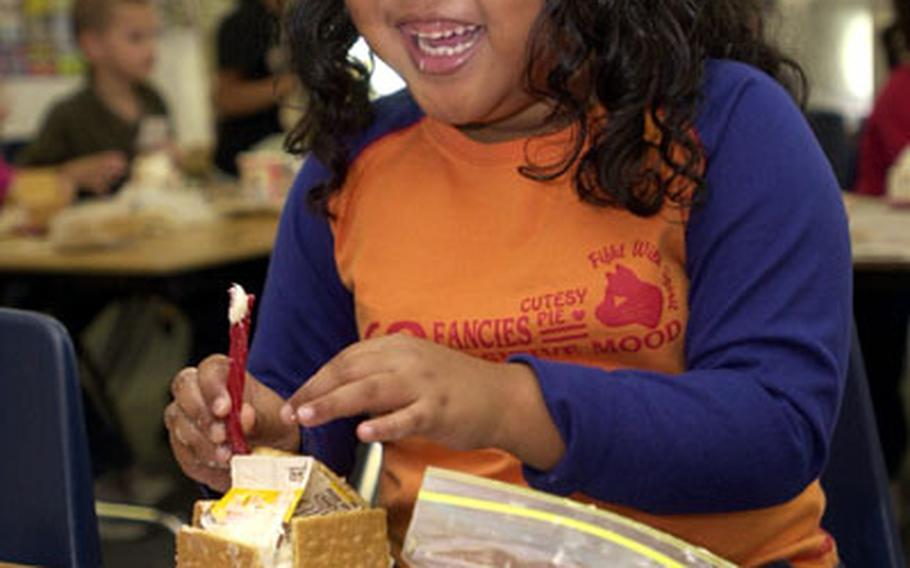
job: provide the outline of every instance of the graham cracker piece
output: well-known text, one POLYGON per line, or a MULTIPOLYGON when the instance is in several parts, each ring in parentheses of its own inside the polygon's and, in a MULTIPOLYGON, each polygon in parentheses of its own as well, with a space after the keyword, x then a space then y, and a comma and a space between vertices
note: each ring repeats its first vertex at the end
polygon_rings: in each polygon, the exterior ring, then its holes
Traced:
POLYGON ((253 547, 225 539, 201 529, 193 527, 183 527, 178 534, 176 550, 178 568, 263 568, 258 551, 253 547))
POLYGON ((388 568, 390 555, 386 524, 386 512, 382 509, 370 509, 334 513, 322 516, 294 518, 291 525, 291 532, 294 549, 294 568, 388 568))

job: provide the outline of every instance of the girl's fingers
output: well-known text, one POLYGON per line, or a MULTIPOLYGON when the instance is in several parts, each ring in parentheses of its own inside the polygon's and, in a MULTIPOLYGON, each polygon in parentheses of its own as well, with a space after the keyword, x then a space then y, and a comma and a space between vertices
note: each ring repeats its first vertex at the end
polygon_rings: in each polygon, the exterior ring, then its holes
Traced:
POLYGON ((183 412, 178 404, 172 403, 165 409, 165 422, 171 438, 171 444, 181 463, 189 461, 199 464, 203 464, 209 467, 225 468, 230 458, 230 451, 223 445, 214 443, 203 431, 197 428, 193 420, 183 412))
POLYGON ((215 444, 222 444, 227 443, 227 428, 225 423, 222 421, 211 423, 208 433, 209 441, 215 444))
POLYGON ((182 412, 179 407, 175 402, 171 402, 165 409, 163 416, 165 425, 168 431, 180 445, 185 446, 189 445, 186 437, 176 433, 178 422, 181 418, 182 412))
POLYGON ((192 447, 184 445, 176 439, 175 430, 170 430, 170 442, 176 459, 187 476, 218 491, 226 491, 230 484, 229 469, 212 460, 208 463, 195 453, 192 447))
POLYGON ((357 343, 345 349, 319 370, 288 400, 288 404, 295 408, 307 402, 321 397, 345 385, 382 373, 390 373, 393 369, 391 359, 388 352, 383 351, 378 343, 374 341, 357 343))
POLYGON ((198 372, 196 368, 185 368, 179 372, 172 381, 170 388, 173 399, 184 415, 200 429, 209 428, 212 418, 211 412, 207 405, 199 387, 198 372))
POLYGON ((254 432, 256 425, 256 413, 254 407, 248 403, 244 403, 241 408, 240 419, 242 429, 245 435, 249 435, 254 432))
POLYGON ((230 363, 228 358, 223 355, 212 355, 204 360, 198 367, 198 378, 199 388, 203 398, 211 413, 220 418, 226 417, 230 410, 231 401, 226 386, 230 363))
POLYGON ((379 414, 396 410, 414 402, 414 396, 391 374, 379 374, 358 381, 343 385, 323 396, 307 402, 294 410, 293 416, 299 424, 308 427, 315 427, 336 419, 364 414, 379 414))
POLYGON ((430 417, 426 410, 419 404, 412 404, 397 411, 361 423, 357 429, 358 438, 364 443, 397 441, 412 436, 420 436, 426 433, 429 426, 430 417))

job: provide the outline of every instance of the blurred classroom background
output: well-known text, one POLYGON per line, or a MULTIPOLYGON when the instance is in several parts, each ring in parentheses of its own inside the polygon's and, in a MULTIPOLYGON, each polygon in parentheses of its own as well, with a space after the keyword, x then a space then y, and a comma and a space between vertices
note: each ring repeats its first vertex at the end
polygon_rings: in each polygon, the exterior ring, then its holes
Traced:
MULTIPOLYGON (((4 95, 13 103, 2 130, 2 141, 8 146, 26 142, 38 128, 46 110, 54 101, 70 93, 81 84, 85 65, 78 51, 70 20, 71 0, 0 0, 0 75, 3 79, 4 95)), ((211 146, 214 142, 214 114, 211 102, 212 73, 215 65, 215 40, 218 24, 238 3, 233 0, 167 0, 160 3, 163 26, 158 46, 159 54, 152 81, 168 102, 174 118, 177 142, 182 146, 211 146)), ((374 74, 373 84, 377 94, 388 94, 404 86, 397 76, 380 62, 374 74)), ((361 41, 352 52, 365 60, 369 51, 361 41)))

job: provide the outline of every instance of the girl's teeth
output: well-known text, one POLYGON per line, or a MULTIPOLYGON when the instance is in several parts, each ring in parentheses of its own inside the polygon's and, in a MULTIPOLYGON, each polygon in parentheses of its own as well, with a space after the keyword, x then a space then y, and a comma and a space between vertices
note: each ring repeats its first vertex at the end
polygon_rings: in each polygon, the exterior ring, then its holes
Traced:
POLYGON ((460 54, 468 50, 476 43, 477 39, 476 35, 472 35, 480 28, 475 25, 470 25, 464 26, 460 25, 446 31, 421 32, 415 33, 415 38, 420 51, 430 56, 452 56, 460 54), (455 45, 437 46, 432 42, 465 36, 463 42, 455 45))
POLYGON ((478 26, 474 25, 463 26, 459 25, 453 29, 443 31, 425 32, 419 32, 415 35, 420 39, 433 40, 447 39, 452 37, 465 35, 467 33, 472 33, 478 29, 478 26))
POLYGON ((418 37, 417 44, 421 51, 426 54, 432 56, 452 56, 460 54, 469 49, 476 43, 476 39, 473 39, 467 42, 458 44, 454 46, 444 46, 436 47, 430 44, 427 40, 422 37, 418 37))

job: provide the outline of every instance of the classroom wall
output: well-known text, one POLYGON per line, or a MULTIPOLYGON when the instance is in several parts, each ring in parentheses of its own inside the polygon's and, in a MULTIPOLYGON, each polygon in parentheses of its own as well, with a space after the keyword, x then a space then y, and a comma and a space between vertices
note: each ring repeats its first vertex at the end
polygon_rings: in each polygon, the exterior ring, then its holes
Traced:
POLYGON ((811 86, 809 106, 839 112, 855 123, 868 113, 876 92, 888 75, 878 34, 893 20, 893 6, 890 0, 778 0, 778 14, 770 22, 771 31, 785 51, 799 61, 807 73, 811 86))

